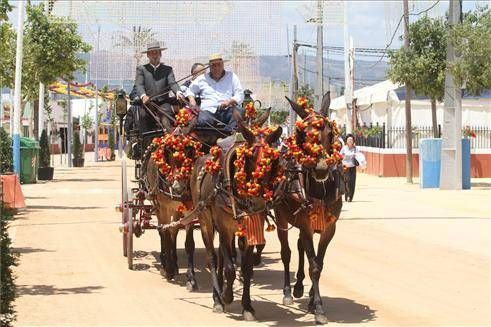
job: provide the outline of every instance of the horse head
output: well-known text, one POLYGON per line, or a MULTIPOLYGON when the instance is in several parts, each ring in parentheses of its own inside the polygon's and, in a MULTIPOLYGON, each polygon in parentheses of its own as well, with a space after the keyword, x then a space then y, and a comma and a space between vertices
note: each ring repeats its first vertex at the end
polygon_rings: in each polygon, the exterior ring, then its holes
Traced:
POLYGON ((279 163, 279 153, 275 145, 282 133, 281 126, 273 130, 269 127, 262 128, 258 126, 249 128, 240 118, 238 121, 238 131, 243 135, 245 142, 236 148, 234 164, 234 176, 235 188, 239 196, 248 198, 256 203, 264 206, 265 202, 272 200, 273 193, 276 185, 284 178, 279 163))
POLYGON ((287 98, 292 108, 302 120, 296 122, 296 127, 295 134, 293 139, 298 153, 297 159, 306 169, 315 169, 319 174, 326 171, 331 161, 329 158, 338 150, 335 146, 337 129, 334 122, 331 122, 327 116, 330 103, 330 94, 328 91, 324 96, 322 102, 320 112, 315 112, 311 107, 310 109, 305 101, 302 105, 287 98))

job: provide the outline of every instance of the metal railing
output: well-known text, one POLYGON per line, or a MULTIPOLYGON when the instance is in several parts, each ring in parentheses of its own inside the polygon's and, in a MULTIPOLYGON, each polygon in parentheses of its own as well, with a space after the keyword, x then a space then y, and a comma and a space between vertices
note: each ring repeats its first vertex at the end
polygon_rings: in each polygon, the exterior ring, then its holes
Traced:
MULTIPOLYGON (((372 122, 368 125, 364 124, 353 133, 355 139, 355 143, 360 146, 364 146, 380 148, 395 148, 404 149, 406 146, 406 131, 405 127, 396 127, 386 128, 385 123, 379 124, 378 122, 374 124, 372 122)), ((475 133, 475 137, 470 137, 471 149, 487 149, 491 148, 491 128, 486 126, 470 126, 470 129, 475 133)), ((433 130, 431 126, 419 126, 412 129, 412 148, 418 148, 420 139, 433 137, 433 130)), ((441 125, 438 125, 438 133, 439 137, 442 137, 441 125)), ((341 129, 343 137, 345 137, 345 124, 341 129)))

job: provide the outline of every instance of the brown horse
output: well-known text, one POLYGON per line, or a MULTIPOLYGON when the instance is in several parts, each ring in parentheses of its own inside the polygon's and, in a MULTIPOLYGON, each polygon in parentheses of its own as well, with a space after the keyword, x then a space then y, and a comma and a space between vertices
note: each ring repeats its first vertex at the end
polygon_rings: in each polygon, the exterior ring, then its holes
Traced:
MULTIPOLYGON (((339 164, 328 168, 323 159, 316 164, 308 164, 300 166, 290 163, 290 167, 294 167, 298 169, 287 169, 287 187, 283 198, 274 209, 278 227, 277 231, 281 246, 281 258, 284 265, 284 273, 283 304, 288 305, 294 303, 291 295, 289 266, 291 253, 288 243, 288 223, 301 230, 297 244, 299 255, 299 265, 293 295, 297 298, 303 296, 304 289, 303 285, 304 273, 304 252, 306 253, 309 263, 309 274, 312 282, 312 286, 309 293, 310 300, 309 305, 309 311, 315 314, 315 322, 323 324, 328 321, 324 310, 319 290, 319 281, 323 266, 323 262, 327 247, 335 234, 336 222, 341 212, 342 202, 340 187, 342 169, 339 164), (319 202, 322 210, 317 219, 324 219, 322 226, 323 230, 319 230, 313 223, 309 214, 311 208, 305 205, 310 200, 319 202), (313 235, 316 231, 320 233, 320 238, 316 255, 313 242, 313 235), (299 187, 291 189, 288 185, 292 185, 296 182, 299 187)), ((308 126, 302 131, 296 130, 295 136, 298 144, 303 144, 306 134, 310 132, 312 127, 308 122, 312 120, 326 117, 329 106, 329 94, 325 94, 320 113, 308 113, 303 107, 288 99, 292 108, 308 126)), ((335 140, 331 126, 326 123, 320 132, 320 141, 328 154, 332 154, 332 145, 335 140)))
MULTIPOLYGON (((238 229, 237 224, 237 218, 255 213, 264 213, 267 209, 266 201, 259 197, 251 197, 240 195, 236 192, 237 182, 234 176, 236 169, 232 163, 237 158, 236 150, 239 143, 235 143, 223 156, 222 171, 215 175, 207 173, 204 168, 206 160, 211 156, 200 157, 197 161, 191 177, 191 187, 194 206, 202 208, 199 219, 204 243, 206 248, 213 287, 214 312, 223 312, 225 304, 230 304, 233 300, 233 283, 236 277, 235 267, 233 262, 234 236, 238 229), (214 231, 219 233, 219 246, 218 259, 213 245, 214 231), (233 206, 240 212, 236 217, 233 206), (227 284, 223 287, 225 276, 227 284)), ((251 157, 246 157, 245 170, 249 181, 263 155, 263 147, 276 142, 281 135, 281 127, 266 136, 259 134, 255 136, 251 130, 245 126, 241 119, 238 119, 238 130, 242 135, 252 153, 251 157)), ((250 293, 250 284, 253 267, 253 246, 249 246, 245 237, 239 237, 239 248, 241 252, 241 270, 243 277, 243 291, 242 296, 243 318, 248 321, 255 319, 254 310, 251 304, 250 293)), ((279 159, 271 161, 271 170, 265 174, 262 180, 262 185, 273 187, 273 178, 277 173, 279 159)))
MULTIPOLYGON (((183 212, 177 209, 184 204, 182 203, 188 201, 187 210, 190 206, 190 197, 188 183, 181 181, 177 183, 170 183, 163 178, 159 173, 157 164, 150 157, 150 151, 147 147, 144 157, 143 166, 146 168, 143 174, 145 183, 156 212, 157 218, 159 225, 165 225, 170 223, 179 219, 183 212), (175 189, 178 188, 179 192, 175 189)), ((159 229, 161 244, 160 260, 162 267, 165 271, 165 275, 168 280, 172 280, 178 272, 176 241, 179 228, 174 227, 163 230, 159 229)), ((194 271, 194 257, 195 245, 193 233, 193 224, 185 226, 186 233, 185 248, 188 261, 187 278, 186 286, 188 290, 193 291, 198 288, 194 271)), ((171 166, 174 166, 173 158, 170 152, 166 152, 166 157, 171 166)), ((193 156, 193 153, 187 153, 188 156, 193 156)))

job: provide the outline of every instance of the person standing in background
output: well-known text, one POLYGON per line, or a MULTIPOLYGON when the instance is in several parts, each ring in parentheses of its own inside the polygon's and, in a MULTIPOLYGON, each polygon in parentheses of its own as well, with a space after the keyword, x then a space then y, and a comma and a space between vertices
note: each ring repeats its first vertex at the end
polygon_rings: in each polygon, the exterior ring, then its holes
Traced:
POLYGON ((356 180, 356 169, 359 164, 356 159, 356 146, 354 142, 354 137, 351 133, 346 136, 346 144, 342 148, 340 153, 343 155, 343 165, 345 168, 345 174, 344 174, 346 186, 345 201, 350 202, 352 201, 355 192, 356 180))

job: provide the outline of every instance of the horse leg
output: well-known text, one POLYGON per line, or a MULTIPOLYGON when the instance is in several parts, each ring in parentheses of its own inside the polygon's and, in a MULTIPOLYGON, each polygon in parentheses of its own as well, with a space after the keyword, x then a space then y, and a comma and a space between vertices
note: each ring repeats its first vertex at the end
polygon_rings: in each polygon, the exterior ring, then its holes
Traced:
POLYGON ((298 269, 297 271, 296 278, 296 282, 294 286, 293 296, 296 298, 300 298, 303 296, 304 290, 303 281, 305 277, 304 268, 304 248, 300 236, 297 242, 297 246, 299 257, 298 269))
POLYGON ((175 276, 178 271, 177 264, 176 243, 177 229, 173 229, 171 230, 166 230, 164 233, 165 252, 164 250, 166 260, 165 269, 165 276, 167 280, 172 280, 175 276))
POLYGON ((224 269, 224 273, 227 281, 223 290, 222 299, 225 304, 230 304, 233 300, 233 284, 236 277, 235 267, 232 260, 232 237, 227 235, 223 235, 223 232, 220 236, 220 247, 223 257, 224 269))
POLYGON ((313 303, 315 318, 316 323, 320 324, 324 324, 328 322, 328 321, 323 308, 319 290, 319 280, 321 268, 318 264, 316 257, 313 243, 312 234, 307 232, 301 231, 300 235, 307 257, 309 261, 309 275, 311 279, 312 283, 313 299, 313 303))
POLYGON ((186 286, 188 291, 194 291, 198 289, 198 286, 195 278, 194 265, 194 259, 195 245, 193 231, 193 225, 186 225, 186 233, 185 248, 187 256, 188 262, 187 275, 187 279, 186 286))
POLYGON ((253 262, 254 266, 257 266, 261 264, 261 256, 263 251, 265 247, 265 244, 255 245, 256 249, 256 253, 253 254, 253 262))
POLYGON ((217 272, 217 276, 218 282, 221 288, 223 289, 224 277, 224 271, 223 254, 222 249, 220 243, 219 245, 218 255, 217 272))
POLYGON ((210 270, 212 282, 213 290, 212 294, 214 303, 213 308, 213 312, 220 313, 224 312, 224 307, 220 297, 222 290, 221 286, 218 281, 217 274, 217 258, 213 243, 213 228, 211 222, 211 217, 209 217, 209 212, 208 214, 204 213, 203 219, 200 219, 200 223, 201 231, 203 242, 205 246, 208 260, 208 266, 210 270))
POLYGON ((290 277, 290 267, 291 251, 289 247, 288 240, 288 232, 285 227, 281 229, 279 225, 277 229, 277 234, 280 241, 281 247, 281 259, 284 266, 284 280, 283 295, 284 293, 283 302, 284 305, 289 305, 293 304, 293 299, 291 294, 290 277))
POLYGON ((232 238, 232 260, 235 266, 237 263, 237 254, 235 241, 236 239, 234 235, 232 238))
POLYGON ((166 265, 165 246, 165 231, 161 230, 159 232, 161 248, 160 252, 160 256, 159 256, 161 264, 161 268, 164 269, 165 269, 166 265))
POLYGON ((241 256, 242 260, 241 264, 241 268, 243 279, 243 287, 242 300, 243 314, 244 320, 248 321, 252 321, 256 320, 255 316, 255 312, 251 304, 250 291, 251 278, 253 269, 253 246, 245 246, 245 249, 241 250, 241 256))

